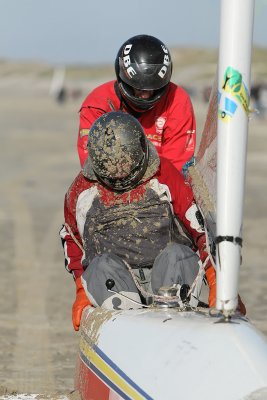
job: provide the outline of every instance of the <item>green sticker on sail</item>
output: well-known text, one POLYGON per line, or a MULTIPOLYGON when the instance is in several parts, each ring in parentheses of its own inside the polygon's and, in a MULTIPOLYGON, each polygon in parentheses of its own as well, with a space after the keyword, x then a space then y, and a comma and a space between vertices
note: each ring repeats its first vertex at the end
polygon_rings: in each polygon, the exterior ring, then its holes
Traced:
POLYGON ((250 112, 249 111, 249 96, 247 88, 242 79, 242 74, 238 71, 231 67, 228 67, 225 72, 224 77, 224 79, 222 87, 223 90, 235 97, 242 106, 246 113, 250 112))

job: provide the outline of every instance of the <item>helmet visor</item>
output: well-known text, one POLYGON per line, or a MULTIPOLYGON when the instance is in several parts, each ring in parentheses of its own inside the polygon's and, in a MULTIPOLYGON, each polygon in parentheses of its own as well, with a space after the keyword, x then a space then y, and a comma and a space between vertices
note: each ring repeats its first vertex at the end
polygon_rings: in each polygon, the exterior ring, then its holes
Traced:
POLYGON ((122 58, 120 56, 119 60, 119 64, 120 68, 119 76, 122 81, 126 83, 130 86, 136 89, 143 90, 155 90, 159 89, 163 87, 170 81, 172 70, 171 63, 165 65, 161 64, 152 64, 142 63, 138 64, 138 71, 136 63, 132 63, 126 66, 125 66, 122 58))

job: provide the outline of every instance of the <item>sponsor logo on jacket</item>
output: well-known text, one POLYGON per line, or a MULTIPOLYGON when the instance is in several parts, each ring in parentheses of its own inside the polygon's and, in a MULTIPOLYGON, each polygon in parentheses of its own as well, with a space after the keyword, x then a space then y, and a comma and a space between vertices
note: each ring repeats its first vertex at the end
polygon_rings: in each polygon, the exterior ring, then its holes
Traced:
POLYGON ((79 133, 79 134, 81 138, 85 136, 88 136, 89 132, 89 129, 81 129, 79 133))
POLYGON ((160 134, 162 134, 164 127, 164 126, 166 122, 166 118, 161 116, 157 118, 155 122, 156 132, 160 134))
POLYGON ((194 151, 194 138, 195 130, 189 130, 186 132, 188 136, 187 138, 186 145, 186 150, 189 151, 194 151))
POLYGON ((155 146, 161 146, 162 142, 162 136, 164 128, 166 122, 166 118, 161 116, 159 117, 157 117, 155 121, 155 133, 148 133, 147 136, 152 142, 155 146))

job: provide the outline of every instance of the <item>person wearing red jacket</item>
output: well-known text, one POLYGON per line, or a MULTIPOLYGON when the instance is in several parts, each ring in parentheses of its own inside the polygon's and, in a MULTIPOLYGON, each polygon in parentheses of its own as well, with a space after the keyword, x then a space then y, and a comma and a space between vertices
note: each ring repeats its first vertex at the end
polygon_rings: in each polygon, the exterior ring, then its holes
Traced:
POLYGON ((180 172, 191 160, 194 154, 196 142, 196 125, 193 107, 188 93, 181 87, 170 81, 172 73, 172 64, 171 55, 167 47, 155 37, 147 35, 138 35, 129 39, 120 47, 115 62, 116 80, 105 83, 94 89, 85 99, 80 109, 80 119, 77 146, 81 167, 87 158, 88 135, 92 125, 99 116, 110 111, 120 110, 135 116, 142 126, 147 137, 155 146, 159 155, 169 159, 180 172))
POLYGON ((103 114, 92 126, 88 141, 88 157, 82 169, 66 193, 64 210, 65 222, 60 233, 65 254, 66 269, 72 274, 76 283, 76 299, 73 305, 72 317, 74 329, 78 330, 83 309, 88 305, 117 309, 126 308, 135 308, 136 303, 126 300, 120 293, 142 305, 140 293, 147 299, 157 293, 160 287, 186 284, 192 287, 199 273, 199 261, 204 262, 203 267, 209 287, 209 307, 215 306, 216 298, 216 273, 208 254, 202 216, 195 203, 191 187, 168 159, 159 156, 154 146, 147 138, 142 127, 136 118, 124 112, 116 111, 103 114), (113 281, 116 294, 109 292, 106 286, 107 281, 113 281))

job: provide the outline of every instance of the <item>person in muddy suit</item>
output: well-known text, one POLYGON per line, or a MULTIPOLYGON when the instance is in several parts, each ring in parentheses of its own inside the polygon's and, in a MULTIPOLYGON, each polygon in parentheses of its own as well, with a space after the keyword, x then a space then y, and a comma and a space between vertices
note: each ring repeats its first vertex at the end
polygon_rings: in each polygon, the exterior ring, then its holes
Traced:
POLYGON ((65 223, 60 232, 64 250, 66 269, 73 275, 76 285, 76 299, 73 305, 72 316, 74 329, 78 331, 83 308, 88 305, 99 306, 110 309, 120 309, 140 307, 163 286, 182 285, 192 285, 199 272, 199 259, 205 264, 205 274, 209 287, 209 306, 215 306, 216 298, 216 274, 208 255, 202 217, 195 203, 191 188, 170 161, 158 155, 154 145, 148 140, 141 125, 135 117, 120 111, 114 111, 102 115, 93 123, 88 140, 88 157, 82 169, 65 195, 65 223), (107 282, 112 282, 113 293, 107 289, 107 282))
POLYGON ((170 81, 172 73, 172 64, 171 55, 167 47, 155 37, 147 35, 137 35, 127 40, 119 49, 115 62, 116 80, 105 83, 94 89, 85 99, 80 109, 80 120, 77 145, 80 162, 82 167, 87 157, 88 151, 87 146, 89 130, 97 118, 106 112, 120 110, 128 113, 136 117, 142 126, 147 137, 155 146, 159 154, 170 160, 179 171, 186 169, 194 154, 196 141, 196 126, 193 108, 189 95, 183 88, 170 81))

